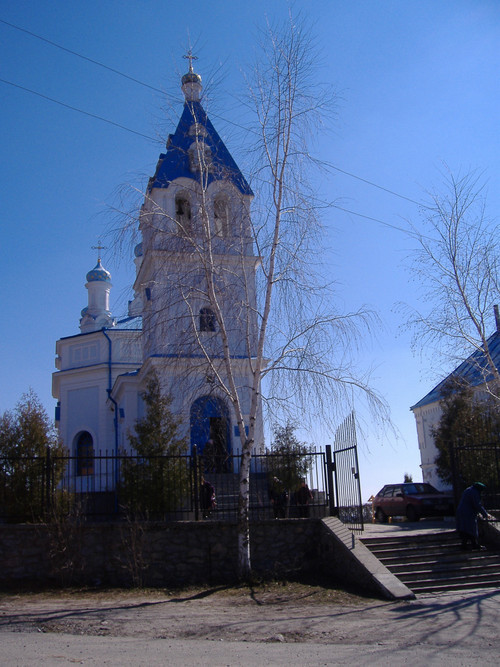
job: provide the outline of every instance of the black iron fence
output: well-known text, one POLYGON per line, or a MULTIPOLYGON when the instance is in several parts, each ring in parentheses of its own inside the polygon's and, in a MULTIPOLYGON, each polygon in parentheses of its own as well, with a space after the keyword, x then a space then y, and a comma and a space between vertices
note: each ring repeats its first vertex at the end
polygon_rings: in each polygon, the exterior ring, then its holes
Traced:
MULTIPOLYGON (((61 516, 72 515, 83 518, 108 520, 134 517, 151 520, 193 520, 206 519, 229 520, 236 518, 239 490, 239 453, 225 458, 221 466, 213 466, 198 455, 143 457, 121 454, 88 452, 85 457, 55 456, 48 450, 45 456, 0 458, 0 522, 50 521, 61 516)), ((326 458, 324 452, 312 452, 305 455, 254 454, 250 473, 250 519, 255 519, 322 516, 328 515, 334 492, 329 490, 326 458)))
POLYGON ((455 500, 456 505, 464 489, 478 480, 486 485, 486 491, 483 495, 483 502, 488 509, 495 510, 500 509, 500 443, 474 444, 450 443, 450 463, 455 500))

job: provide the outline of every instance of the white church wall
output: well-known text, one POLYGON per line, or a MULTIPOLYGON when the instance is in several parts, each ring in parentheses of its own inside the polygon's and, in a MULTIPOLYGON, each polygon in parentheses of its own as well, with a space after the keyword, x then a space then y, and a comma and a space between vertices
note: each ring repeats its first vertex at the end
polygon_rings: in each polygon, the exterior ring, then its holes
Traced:
POLYGON ((416 423, 418 441, 421 459, 421 465, 423 481, 431 484, 440 490, 449 490, 449 485, 442 480, 437 473, 435 461, 438 453, 432 432, 437 426, 442 415, 442 411, 438 401, 418 408, 414 408, 414 412, 416 423))
POLYGON ((94 385, 68 389, 64 392, 62 406, 62 421, 64 427, 61 433, 64 443, 72 456, 76 456, 76 441, 79 434, 86 431, 92 436, 94 450, 99 449, 100 431, 99 406, 99 385, 94 385))

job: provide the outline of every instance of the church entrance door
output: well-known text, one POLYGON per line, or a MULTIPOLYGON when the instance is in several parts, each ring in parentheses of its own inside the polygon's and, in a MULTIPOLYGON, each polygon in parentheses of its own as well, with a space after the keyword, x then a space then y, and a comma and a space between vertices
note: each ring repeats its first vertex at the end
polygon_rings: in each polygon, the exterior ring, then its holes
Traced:
POLYGON ((230 427, 229 412, 226 404, 222 399, 210 396, 205 396, 197 399, 192 405, 190 418, 191 438, 191 449, 196 445, 198 453, 202 456, 205 472, 212 472, 216 473, 230 471, 230 461, 229 456, 231 452, 230 427))

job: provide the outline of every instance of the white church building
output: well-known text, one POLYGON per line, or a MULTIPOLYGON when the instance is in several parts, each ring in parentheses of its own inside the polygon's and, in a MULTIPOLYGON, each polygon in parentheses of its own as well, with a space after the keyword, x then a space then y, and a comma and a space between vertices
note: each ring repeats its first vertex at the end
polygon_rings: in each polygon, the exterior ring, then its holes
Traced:
MULTIPOLYGON (((216 440, 229 454, 242 448, 233 407, 222 387, 227 380, 219 328, 221 321, 209 306, 210 276, 215 276, 219 296, 223 294, 221 308, 237 389, 246 420, 250 409, 251 361, 256 352, 257 331, 256 308, 256 274, 258 263, 252 243, 250 209, 253 193, 204 110, 201 101, 201 78, 190 65, 188 73, 182 77, 184 108, 175 132, 168 137, 165 153, 160 154, 155 173, 149 180, 138 221, 140 241, 135 248, 135 280, 127 318, 117 322, 110 311, 111 276, 98 257, 97 265, 86 274, 88 304, 81 312, 79 332, 56 341, 56 371, 53 375, 53 397, 57 399, 56 422, 64 444, 75 459, 74 476, 84 478, 93 475, 93 455, 130 451, 128 435, 144 412, 142 396, 152 372, 156 373, 163 393, 172 396, 172 412, 182 419, 183 436, 201 452, 208 439, 216 440), (207 274, 207 256, 212 264, 207 274)), ((256 421, 256 444, 264 442, 261 410, 256 421)))
MULTIPOLYGON (((439 476, 437 472, 436 459, 438 452, 434 439, 433 430, 438 426, 442 413, 441 403, 442 391, 452 377, 466 381, 479 395, 482 387, 493 379, 492 375, 488 370, 488 365, 484 354, 481 350, 477 349, 451 373, 415 404, 411 408, 415 417, 423 481, 431 484, 439 490, 446 490, 448 486, 439 476)), ((496 305, 495 307, 496 330, 487 341, 489 350, 493 363, 500 369, 500 319, 496 305)))

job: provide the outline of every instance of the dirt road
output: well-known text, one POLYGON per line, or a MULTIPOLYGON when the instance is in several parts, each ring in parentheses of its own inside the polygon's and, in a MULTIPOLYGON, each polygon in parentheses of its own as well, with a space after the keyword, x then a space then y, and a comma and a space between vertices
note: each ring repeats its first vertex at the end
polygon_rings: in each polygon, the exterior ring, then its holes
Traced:
POLYGON ((500 620, 500 592, 491 589, 421 597, 414 601, 392 603, 306 586, 280 586, 275 584, 254 589, 211 589, 169 594, 158 592, 118 592, 12 595, 0 595, 0 665, 68 664, 143 665, 263 665, 381 664, 444 665, 498 664, 498 627, 500 620))

